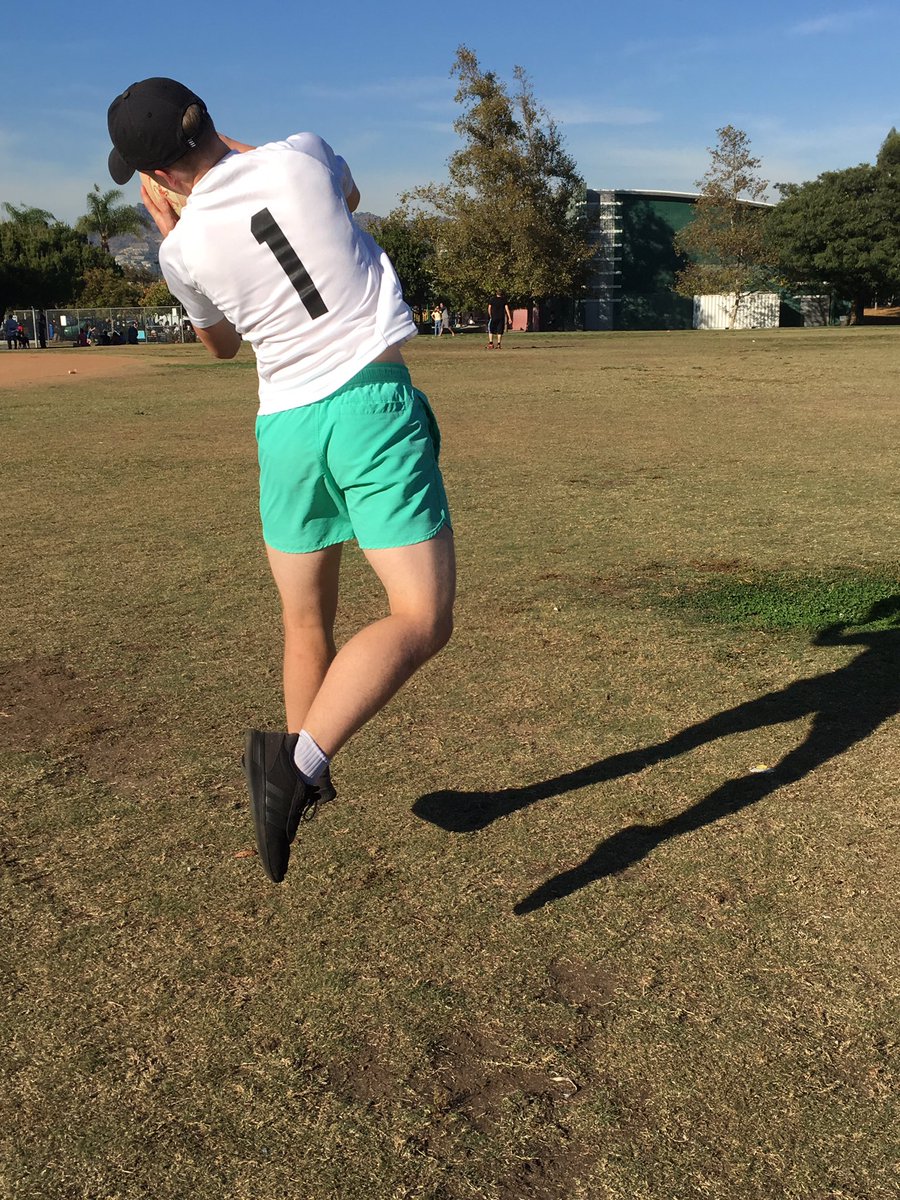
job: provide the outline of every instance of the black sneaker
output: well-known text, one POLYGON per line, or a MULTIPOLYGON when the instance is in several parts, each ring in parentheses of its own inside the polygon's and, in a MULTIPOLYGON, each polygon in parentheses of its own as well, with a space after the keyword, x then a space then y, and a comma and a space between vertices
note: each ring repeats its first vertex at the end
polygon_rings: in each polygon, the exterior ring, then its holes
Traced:
POLYGON ((333 801, 336 797, 336 791, 332 783, 330 775, 330 770, 327 766, 325 770, 316 783, 307 784, 310 799, 313 800, 316 806, 333 801))
POLYGON ((286 874, 291 846, 301 820, 314 817, 319 795, 302 780, 294 764, 293 755, 298 735, 251 730, 246 733, 243 765, 251 800, 251 809, 260 861, 267 876, 274 883, 280 883, 286 874))

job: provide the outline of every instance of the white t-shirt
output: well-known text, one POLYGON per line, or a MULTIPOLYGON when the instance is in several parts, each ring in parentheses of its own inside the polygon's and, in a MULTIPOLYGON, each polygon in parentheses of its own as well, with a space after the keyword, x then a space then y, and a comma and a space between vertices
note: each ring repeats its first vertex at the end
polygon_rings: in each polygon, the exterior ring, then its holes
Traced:
POLYGON ((330 395, 386 349, 415 335, 416 328, 389 257, 352 220, 345 200, 355 186, 345 162, 318 136, 304 132, 244 153, 230 152, 196 184, 176 226, 160 246, 160 262, 167 284, 197 328, 210 327, 226 317, 256 352, 261 415, 306 405, 330 395))

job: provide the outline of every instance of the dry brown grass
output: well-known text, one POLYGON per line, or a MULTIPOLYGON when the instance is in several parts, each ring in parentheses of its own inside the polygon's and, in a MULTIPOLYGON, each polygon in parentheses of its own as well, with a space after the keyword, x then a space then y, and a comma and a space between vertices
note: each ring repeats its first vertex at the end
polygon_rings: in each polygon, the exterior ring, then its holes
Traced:
MULTIPOLYGON (((898 952, 896 638, 869 645, 813 645, 809 634, 718 626, 666 606, 665 595, 693 580, 777 570, 897 571, 896 332, 866 329, 729 334, 509 336, 500 356, 465 338, 413 345, 409 360, 440 416, 462 573, 457 634, 447 651, 344 751, 335 770, 341 799, 307 828, 285 885, 269 886, 255 861, 237 757, 246 724, 280 724, 278 616, 255 525, 252 363, 207 364, 198 347, 155 351, 148 377, 6 392, 0 405, 4 552, 0 742, 3 837, 0 1193, 12 1200, 274 1200, 770 1200, 888 1200, 896 1195, 898 952), (781 776, 750 768, 789 762, 781 776)), ((347 558, 344 630, 381 609, 357 553, 347 558)))

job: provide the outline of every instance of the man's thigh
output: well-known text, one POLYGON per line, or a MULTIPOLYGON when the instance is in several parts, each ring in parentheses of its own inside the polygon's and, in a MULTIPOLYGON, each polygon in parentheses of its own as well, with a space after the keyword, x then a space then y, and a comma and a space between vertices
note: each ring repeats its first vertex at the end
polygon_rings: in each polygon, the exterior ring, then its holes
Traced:
POLYGON ((450 619, 454 605, 456 584, 456 566, 453 534, 450 526, 444 526, 435 536, 425 541, 400 547, 363 551, 385 589, 392 613, 425 614, 442 619, 450 619))
POLYGON ((334 624, 338 600, 340 566, 343 547, 340 543, 320 550, 303 553, 288 553, 266 546, 269 563, 281 600, 285 625, 291 627, 324 625, 329 628, 334 624))

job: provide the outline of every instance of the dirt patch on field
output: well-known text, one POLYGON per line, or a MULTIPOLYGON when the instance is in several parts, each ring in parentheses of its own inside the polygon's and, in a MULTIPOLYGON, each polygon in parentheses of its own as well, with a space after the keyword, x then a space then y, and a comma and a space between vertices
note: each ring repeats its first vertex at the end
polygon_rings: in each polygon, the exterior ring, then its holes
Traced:
POLYGON ((140 760, 142 768, 153 761, 157 752, 152 734, 146 734, 152 719, 136 705, 130 710, 118 694, 106 693, 78 676, 62 655, 44 656, 34 655, 23 661, 0 663, 0 752, 21 753, 50 752, 65 747, 66 766, 60 770, 59 779, 64 781, 67 770, 75 768, 92 780, 127 791, 141 774, 135 763, 140 760), (134 734, 139 727, 143 732, 140 738, 134 734))
POLYGON ((83 717, 88 708, 85 689, 60 656, 44 657, 33 656, 27 661, 0 664, 0 750, 39 747, 48 735, 59 728, 68 728, 83 717))
POLYGON ((17 388, 63 381, 75 385, 85 381, 148 373, 153 369, 154 360, 144 347, 62 347, 56 348, 8 351, 0 351, 0 388, 17 388))

